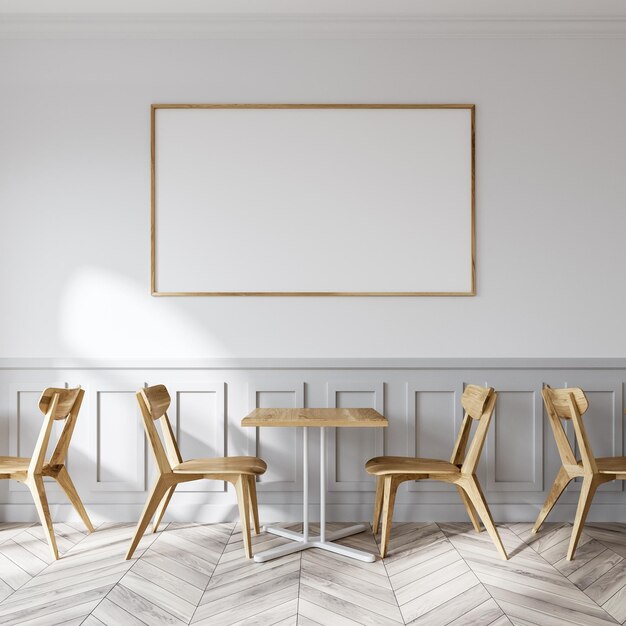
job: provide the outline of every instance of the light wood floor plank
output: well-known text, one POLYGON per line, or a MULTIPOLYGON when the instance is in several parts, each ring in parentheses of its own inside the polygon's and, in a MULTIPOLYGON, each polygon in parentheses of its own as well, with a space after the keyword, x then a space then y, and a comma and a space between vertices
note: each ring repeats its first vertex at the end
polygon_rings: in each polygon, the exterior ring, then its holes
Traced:
MULTIPOLYGON (((87 618, 83 620, 81 626, 106 626, 92 614, 87 616, 87 618)), ((67 626, 67 624, 62 625, 67 626)))
POLYGON ((475 585, 454 597, 410 623, 422 626, 445 626, 449 624, 457 624, 457 626, 486 626, 504 614, 482 585, 475 585))
POLYGON ((580 542, 573 560, 567 560, 566 555, 566 546, 564 546, 564 551, 562 557, 553 564, 563 575, 569 577, 586 564, 602 553, 606 551, 606 547, 601 543, 592 539, 581 545, 580 542))
POLYGON ((203 626, 229 626, 243 622, 254 624, 257 616, 293 600, 297 601, 298 589, 297 575, 289 579, 289 584, 285 585, 281 582, 274 585, 266 586, 264 593, 247 602, 231 604, 230 608, 210 616, 204 616, 204 611, 209 605, 205 605, 198 610, 200 617, 195 616, 191 623, 203 626))
POLYGON ((142 558, 132 567, 132 574, 139 575, 154 585, 160 587, 166 591, 174 588, 179 597, 194 607, 198 605, 204 591, 189 584, 165 570, 156 567, 142 558))
POLYGON ((356 579, 381 587, 391 590, 392 588, 391 584, 384 568, 372 568, 372 572, 367 568, 353 565, 355 559, 345 559, 339 560, 335 558, 337 555, 320 550, 309 550, 301 553, 303 563, 312 563, 322 567, 335 569, 340 568, 342 572, 356 579), (353 561, 351 563, 346 561, 353 561))
POLYGON ((0 552, 0 578, 13 589, 17 589, 31 580, 31 575, 7 557, 0 552))
POLYGON ((183 622, 188 623, 195 611, 197 605, 181 597, 179 588, 175 592, 167 589, 137 573, 134 568, 122 578, 119 584, 123 586, 135 594, 142 597, 150 603, 171 614, 183 622))
POLYGON ((398 602, 401 607, 414 600, 420 596, 444 585, 471 570, 462 558, 457 555, 457 559, 448 565, 444 565, 432 573, 395 591, 398 602))
POLYGON ((355 621, 344 615, 339 614, 323 606, 309 601, 301 594, 299 599, 298 610, 298 626, 307 626, 310 624, 324 626, 359 626, 360 622, 355 621))
POLYGON ((389 604, 393 607, 397 607, 396 597, 387 580, 385 585, 380 585, 369 582, 353 576, 351 571, 346 571, 342 565, 338 566, 336 562, 334 567, 328 567, 315 562, 314 560, 303 560, 301 567, 302 572, 327 581, 332 584, 344 587, 353 592, 366 596, 368 603, 372 600, 389 604))
POLYGON ((240 621, 235 623, 236 626, 278 626, 291 624, 295 626, 297 621, 297 613, 298 601, 297 597, 288 601, 247 617, 240 621))
MULTIPOLYGON (((9 540, 0 546, 0 553, 7 557, 31 576, 34 576, 42 571, 48 564, 48 560, 43 560, 38 557, 19 543, 14 538, 9 540)), ((37 541, 31 537, 32 541, 37 541)))
MULTIPOLYGON (((347 619, 349 621, 368 626, 397 626, 398 621, 384 617, 378 613, 371 612, 356 604, 347 601, 335 595, 327 593, 303 583, 300 583, 300 606, 303 600, 316 605, 328 612, 347 619)), ((322 623, 329 624, 334 623, 330 621, 322 623)), ((315 614, 310 616, 315 620, 315 614)), ((337 623, 341 623, 337 617, 337 623)))
POLYGON ((301 555, 296 553, 263 563, 257 563, 251 560, 243 559, 239 562, 239 567, 231 567, 234 563, 231 561, 225 568, 221 560, 210 580, 210 584, 206 590, 240 580, 249 576, 255 576, 262 573, 282 566, 287 563, 300 561, 301 555))
POLYGON ((107 597, 102 600, 93 611, 92 616, 98 620, 98 622, 107 626, 143 626, 146 624, 132 614, 113 602, 107 597))
POLYGON ((448 543, 445 551, 419 563, 419 565, 408 568, 393 575, 393 584, 395 589, 399 590, 409 584, 414 583, 446 566, 456 562, 461 558, 457 551, 448 543))
POLYGON ((421 563, 451 549, 452 545, 448 539, 436 537, 430 541, 418 547, 415 546, 404 551, 398 550, 395 554, 385 558, 385 567, 389 576, 393 576, 409 568, 417 567, 421 563))
POLYGON ((625 585, 611 597, 602 606, 610 615, 620 623, 626 622, 626 585, 625 585))
MULTIPOLYGON (((467 571, 454 579, 411 600, 401 606, 402 615, 407 623, 414 621, 431 611, 444 604, 450 602, 454 598, 475 586, 482 587, 475 574, 471 571, 467 571)), ((488 599, 488 595, 484 599, 488 599)))
MULTIPOLYGON (((548 595, 535 592, 531 595, 522 591, 514 592, 507 588, 486 584, 486 588, 507 614, 509 614, 508 610, 504 608, 503 603, 514 605, 522 608, 535 615, 539 612, 551 624, 553 620, 585 626, 603 626, 616 623, 606 612, 602 611, 603 615, 598 613, 596 609, 585 607, 580 611, 580 605, 567 605, 553 603, 548 595)), ((524 617, 523 611, 520 617, 524 617)), ((516 615, 517 611, 511 614, 516 615)))
POLYGON ((244 576, 236 580, 214 585, 212 580, 201 599, 200 605, 208 604, 234 596, 244 595, 247 590, 254 587, 277 580, 285 576, 300 572, 300 563, 299 559, 291 559, 284 563, 277 564, 276 567, 265 569, 255 570, 254 575, 244 576))
POLYGON ((592 584, 585 589, 585 594, 589 596, 596 604, 602 605, 622 587, 626 582, 626 560, 622 560, 605 574, 600 577, 592 584))
POLYGON ((189 585, 203 592, 210 580, 210 576, 191 567, 184 563, 181 558, 176 558, 173 553, 169 556, 162 554, 158 551, 158 544, 154 544, 139 560, 140 563, 147 563, 169 573, 189 585))
POLYGON ((323 593, 334 597, 343 602, 355 605, 368 612, 379 615, 390 622, 403 623, 402 615, 396 603, 383 602, 364 593, 347 586, 341 582, 336 582, 339 577, 334 577, 333 581, 330 576, 321 576, 313 574, 310 569, 302 569, 300 576, 300 584, 314 589, 323 593))
POLYGON ((110 591, 111 585, 101 586, 79 593, 72 597, 71 595, 55 599, 45 603, 21 608, 13 612, 3 613, 1 619, 2 626, 25 625, 34 626, 39 624, 49 626, 50 624, 63 623, 56 620, 62 611, 77 611, 87 616, 102 598, 110 591))
POLYGON ((181 626, 188 623, 177 618, 121 584, 116 584, 107 596, 107 600, 116 604, 138 619, 147 624, 181 626))
POLYGON ((447 622, 448 626, 491 626, 504 618, 506 624, 508 620, 502 610, 494 600, 490 598, 470 610, 461 614, 458 618, 451 622, 447 622))
POLYGON ((621 556, 606 548, 604 551, 571 574, 568 578, 579 588, 583 591, 624 559, 621 556))
POLYGON ((0 545, 6 541, 16 535, 24 531, 34 524, 30 523, 14 523, 2 522, 0 525, 0 545))
MULTIPOLYGON (((177 523, 164 525, 162 532, 145 534, 132 561, 123 560, 136 524, 103 524, 91 535, 77 523, 55 523, 63 558, 52 562, 41 526, 0 524, 0 623, 39 626, 149 626, 189 624, 267 626, 396 626, 407 622, 429 626, 532 626, 598 626, 626 621, 626 524, 587 524, 575 560, 564 559, 571 532, 571 524, 548 524, 537 536, 531 534, 532 522, 497 526, 511 560, 503 562, 486 532, 476 533, 469 523, 403 523, 394 525, 389 557, 369 564, 315 549, 262 564, 244 558, 240 526, 232 524, 177 523)), ((376 540, 371 531, 343 539, 339 543, 376 553, 376 540)), ((287 543, 286 539, 263 533, 252 538, 255 551, 287 543)), ((343 528, 346 523, 329 524, 329 530, 343 528)), ((297 531, 299 524, 284 524, 297 531)))

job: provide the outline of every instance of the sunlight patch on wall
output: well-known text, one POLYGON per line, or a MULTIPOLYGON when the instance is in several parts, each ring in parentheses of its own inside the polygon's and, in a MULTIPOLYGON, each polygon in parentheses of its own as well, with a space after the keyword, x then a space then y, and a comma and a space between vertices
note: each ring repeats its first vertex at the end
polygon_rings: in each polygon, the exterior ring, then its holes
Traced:
POLYGON ((83 357, 120 357, 124 358, 176 356, 189 351, 192 346, 195 354, 208 357, 226 355, 227 351, 211 332, 181 310, 176 300, 156 299, 149 295, 145 284, 130 280, 126 277, 101 268, 87 266, 79 269, 69 276, 59 304, 59 332, 62 342, 73 355, 83 357))

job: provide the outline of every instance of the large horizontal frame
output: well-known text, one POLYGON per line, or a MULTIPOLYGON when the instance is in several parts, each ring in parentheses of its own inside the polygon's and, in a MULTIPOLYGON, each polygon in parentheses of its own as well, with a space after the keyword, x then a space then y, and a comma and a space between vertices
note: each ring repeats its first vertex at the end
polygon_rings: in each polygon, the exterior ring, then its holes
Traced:
POLYGON ((476 244, 475 221, 475 105, 470 104, 264 104, 219 103, 221 104, 151 104, 151 228, 150 232, 151 242, 151 295, 171 297, 206 296, 305 296, 337 296, 341 297, 372 296, 402 297, 415 296, 435 296, 460 297, 476 295, 476 244), (167 292, 159 291, 157 287, 156 262, 156 162, 156 112, 160 109, 468 109, 471 115, 471 291, 451 292, 342 292, 296 291, 282 292, 278 291, 214 292, 167 292))

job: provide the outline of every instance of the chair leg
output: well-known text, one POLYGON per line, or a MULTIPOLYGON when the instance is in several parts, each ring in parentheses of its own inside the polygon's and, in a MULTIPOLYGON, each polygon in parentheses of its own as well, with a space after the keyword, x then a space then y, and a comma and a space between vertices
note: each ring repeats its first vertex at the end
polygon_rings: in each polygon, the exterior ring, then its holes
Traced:
POLYGON ((474 507, 471 501, 465 491, 458 485, 456 485, 457 490, 465 507, 469 517, 476 532, 480 533, 482 529, 481 527, 480 520, 474 507))
POLYGON ((378 534, 380 525, 380 520, 382 509, 384 494, 384 476, 378 475, 376 482, 376 488, 373 517, 372 528, 374 535, 378 534))
POLYGON ((161 477, 159 477, 153 487, 146 503, 131 543, 125 558, 129 560, 132 556, 146 529, 159 504, 165 495, 166 491, 172 485, 161 477))
POLYGON ((52 555, 55 560, 59 559, 57 546, 52 523, 44 484, 43 479, 41 475, 30 476, 25 483, 31 492, 43 530, 48 542, 52 555))
POLYGON ((89 532, 94 532, 94 528, 80 498, 65 466, 62 466, 55 476, 54 476, 83 522, 89 532))
POLYGON ((248 482, 249 504, 251 518, 254 528, 255 534, 260 534, 260 525, 259 521, 257 497, 256 488, 256 477, 248 474, 248 482))
POLYGON ((480 485, 476 477, 472 475, 461 482, 460 486, 465 490, 482 521, 494 544, 503 559, 508 560, 508 556, 502 542, 481 489, 480 485))
POLYGON ((248 481, 246 475, 240 475, 235 482, 235 486, 238 502, 244 547, 245 554, 248 559, 252 558, 251 538, 250 534, 249 515, 249 496, 248 481))
POLYGON ((168 489, 163 497, 160 502, 155 513, 155 516, 152 528, 152 533, 157 533, 159 525, 173 495, 176 488, 176 483, 168 489))
POLYGON ((601 483, 597 476, 586 476, 583 480, 573 528, 567 554, 567 560, 572 560, 580 538, 587 515, 597 488, 601 483))
POLYGON ((568 474, 564 467, 561 467, 556 477, 548 495, 534 525, 531 532, 534 534, 538 532, 547 517, 569 483, 572 479, 568 474))
POLYGON ((400 482, 398 477, 388 475, 384 477, 384 493, 382 513, 382 529, 380 553, 382 558, 386 557, 391 532, 393 511, 397 489, 400 482))

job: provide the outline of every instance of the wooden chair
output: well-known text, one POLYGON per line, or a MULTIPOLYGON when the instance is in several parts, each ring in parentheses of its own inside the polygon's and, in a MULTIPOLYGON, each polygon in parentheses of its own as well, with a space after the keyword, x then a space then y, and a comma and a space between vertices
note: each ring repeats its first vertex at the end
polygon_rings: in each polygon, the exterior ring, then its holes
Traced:
POLYGON ((388 549, 396 490, 401 482, 428 479, 432 479, 455 484, 473 525, 477 533, 481 530, 479 516, 485 526, 501 556, 506 560, 508 557, 492 518, 477 478, 475 474, 496 401, 497 393, 491 388, 485 388, 468 384, 462 396, 462 405, 465 410, 464 418, 454 448, 450 462, 444 460, 406 457, 376 457, 366 463, 366 472, 377 476, 374 516, 372 525, 374 533, 378 533, 381 514, 382 518, 381 557, 385 557, 388 549), (466 451, 473 420, 478 420, 478 425, 466 455, 466 451))
POLYGON ((532 530, 533 534, 537 532, 567 486, 572 479, 579 477, 583 479, 574 523, 567 554, 567 559, 572 560, 594 495, 599 485, 614 480, 626 480, 626 457, 614 457, 594 458, 581 416, 588 410, 588 401, 582 389, 577 388, 554 389, 547 387, 542 390, 543 398, 556 441, 562 465, 532 530), (571 419, 576 439, 582 460, 577 461, 561 422, 562 419, 571 419))
POLYGON ((94 529, 65 466, 65 460, 84 394, 83 390, 79 388, 72 389, 48 388, 43 391, 38 405, 45 417, 32 458, 0 456, 0 479, 14 479, 26 485, 31 493, 46 537, 54 559, 58 559, 58 552, 43 479, 44 476, 50 476, 58 482, 90 533, 94 529), (45 459, 53 425, 55 420, 65 420, 64 426, 52 455, 47 462, 45 459))
POLYGON ((166 412, 172 399, 164 385, 157 385, 139 390, 136 395, 142 413, 145 431, 153 452, 159 475, 150 493, 125 559, 131 558, 151 518, 155 515, 152 533, 156 531, 178 483, 206 479, 227 481, 235 485, 240 515, 245 553, 248 558, 252 558, 249 515, 252 515, 255 532, 260 534, 256 493, 256 476, 264 473, 267 468, 265 461, 255 457, 236 457, 197 459, 183 462, 166 412), (163 439, 163 443, 153 422, 160 421, 163 439))

